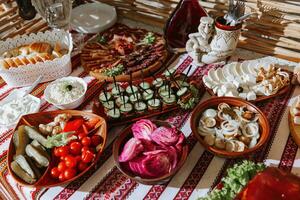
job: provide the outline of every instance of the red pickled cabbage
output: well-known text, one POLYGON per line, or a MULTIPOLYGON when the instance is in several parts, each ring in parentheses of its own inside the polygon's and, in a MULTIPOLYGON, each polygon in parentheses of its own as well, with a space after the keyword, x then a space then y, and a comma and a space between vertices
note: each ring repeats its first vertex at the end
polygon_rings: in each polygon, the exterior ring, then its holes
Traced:
POLYGON ((151 141, 150 135, 157 127, 156 125, 149 120, 145 119, 142 119, 133 124, 132 129, 131 127, 134 137, 137 139, 151 141))
POLYGON ((124 146, 123 150, 120 156, 119 157, 119 162, 126 162, 133 159, 134 158, 140 153, 144 150, 144 148, 140 140, 139 140, 135 138, 130 138, 132 139, 128 140, 124 146))
POLYGON ((168 147, 167 153, 168 153, 171 164, 171 168, 174 169, 176 168, 178 161, 178 153, 176 148, 172 146, 168 147))
POLYGON ((133 160, 129 161, 129 166, 132 171, 133 172, 138 175, 145 178, 155 178, 160 177, 170 172, 171 168, 172 168, 168 153, 159 151, 154 152, 150 153, 147 155, 141 156, 133 160))
POLYGON ((170 146, 174 144, 178 141, 178 134, 176 128, 158 127, 160 128, 155 129, 150 136, 153 141, 162 146, 170 146))
POLYGON ((182 151, 183 142, 185 141, 185 136, 181 133, 178 138, 178 140, 175 146, 179 153, 180 152, 182 151))
POLYGON ((148 152, 146 151, 151 151, 158 150, 159 148, 159 146, 155 143, 151 141, 146 140, 142 140, 142 143, 144 147, 144 151, 148 152))

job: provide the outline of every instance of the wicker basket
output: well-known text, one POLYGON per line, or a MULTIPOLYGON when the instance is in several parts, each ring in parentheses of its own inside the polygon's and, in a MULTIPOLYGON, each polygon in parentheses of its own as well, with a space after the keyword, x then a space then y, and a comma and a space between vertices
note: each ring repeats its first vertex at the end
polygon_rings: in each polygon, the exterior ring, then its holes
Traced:
POLYGON ((39 41, 40 42, 49 42, 53 47, 58 40, 62 46, 68 49, 68 53, 64 55, 60 58, 43 62, 39 62, 35 64, 30 64, 18 67, 19 68, 0 69, 0 75, 9 86, 14 87, 26 86, 32 84, 41 74, 43 77, 42 82, 50 81, 66 76, 71 73, 72 69, 71 62, 71 54, 73 47, 72 37, 69 32, 55 30, 53 31, 47 31, 43 33, 38 33, 36 34, 32 33, 29 35, 24 35, 16 37, 12 39, 8 39, 0 42, 0 54, 2 55, 4 52, 17 47, 39 41))

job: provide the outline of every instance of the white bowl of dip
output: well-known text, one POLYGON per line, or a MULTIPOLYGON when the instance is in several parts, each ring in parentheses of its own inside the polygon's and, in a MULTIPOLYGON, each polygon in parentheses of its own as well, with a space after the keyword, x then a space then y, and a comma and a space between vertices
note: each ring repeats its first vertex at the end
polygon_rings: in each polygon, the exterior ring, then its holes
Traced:
POLYGON ((56 107, 60 109, 73 109, 78 107, 83 103, 86 91, 87 91, 87 84, 82 78, 69 76, 70 77, 66 77, 59 79, 58 79, 47 86, 44 92, 45 98, 46 101, 52 104, 56 107))

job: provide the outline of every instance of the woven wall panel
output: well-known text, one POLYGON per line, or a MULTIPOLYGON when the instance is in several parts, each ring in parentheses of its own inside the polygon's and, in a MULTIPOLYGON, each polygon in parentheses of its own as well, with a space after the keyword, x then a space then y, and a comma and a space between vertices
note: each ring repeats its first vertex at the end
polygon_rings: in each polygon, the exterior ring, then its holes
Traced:
MULTIPOLYGON (((273 55, 300 62, 300 0, 247 0, 246 13, 255 12, 256 14, 244 24, 239 46, 243 48, 252 50, 269 55, 273 55)), ((163 28, 166 21, 180 0, 93 0, 99 1, 113 5, 117 7, 119 15, 135 20, 163 28)), ((26 21, 19 17, 15 1, 11 0, 0 0, 0 39, 3 39, 21 34, 42 31, 48 29, 47 24, 37 14, 36 18, 30 21, 26 21)), ((214 17, 225 13, 228 6, 227 4, 228 0, 200 0, 200 4, 207 10, 210 15, 214 17)))
MULTIPOLYGON (((268 55, 272 55, 299 62, 300 60, 300 1, 296 0, 247 0, 246 5, 246 13, 255 12, 255 15, 244 24, 243 29, 242 36, 240 40, 239 47, 256 51, 268 55)), ((172 12, 179 0, 97 0, 116 6, 118 9, 118 13, 123 16, 136 20, 142 21, 149 24, 153 24, 160 27, 163 27, 170 13, 172 12)), ((218 16, 224 14, 228 7, 228 0, 199 0, 200 4, 205 8, 212 17, 218 16)))

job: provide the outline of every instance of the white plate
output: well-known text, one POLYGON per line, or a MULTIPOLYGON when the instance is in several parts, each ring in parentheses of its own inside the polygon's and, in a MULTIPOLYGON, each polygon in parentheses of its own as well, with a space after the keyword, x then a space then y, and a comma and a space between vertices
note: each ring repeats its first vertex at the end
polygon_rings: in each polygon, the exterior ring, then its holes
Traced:
MULTIPOLYGON (((28 113, 24 113, 20 115, 18 119, 10 124, 2 124, 0 121, 0 127, 5 127, 11 129, 9 128, 14 128, 14 127, 22 116, 28 114, 35 113, 39 111, 41 104, 41 100, 38 98, 32 95, 28 94, 33 100, 37 102, 37 106, 34 108, 33 108, 32 112, 28 113)), ((21 89, 17 89, 13 91, 6 97, 0 102, 0 107, 8 102, 12 101, 14 99, 22 98, 24 94, 25 91, 21 89)))
POLYGON ((96 3, 90 3, 84 4, 75 8, 72 10, 71 21, 71 28, 79 32, 88 33, 97 33, 109 28, 115 24, 117 20, 117 15, 115 7, 102 3, 98 2, 96 3))

